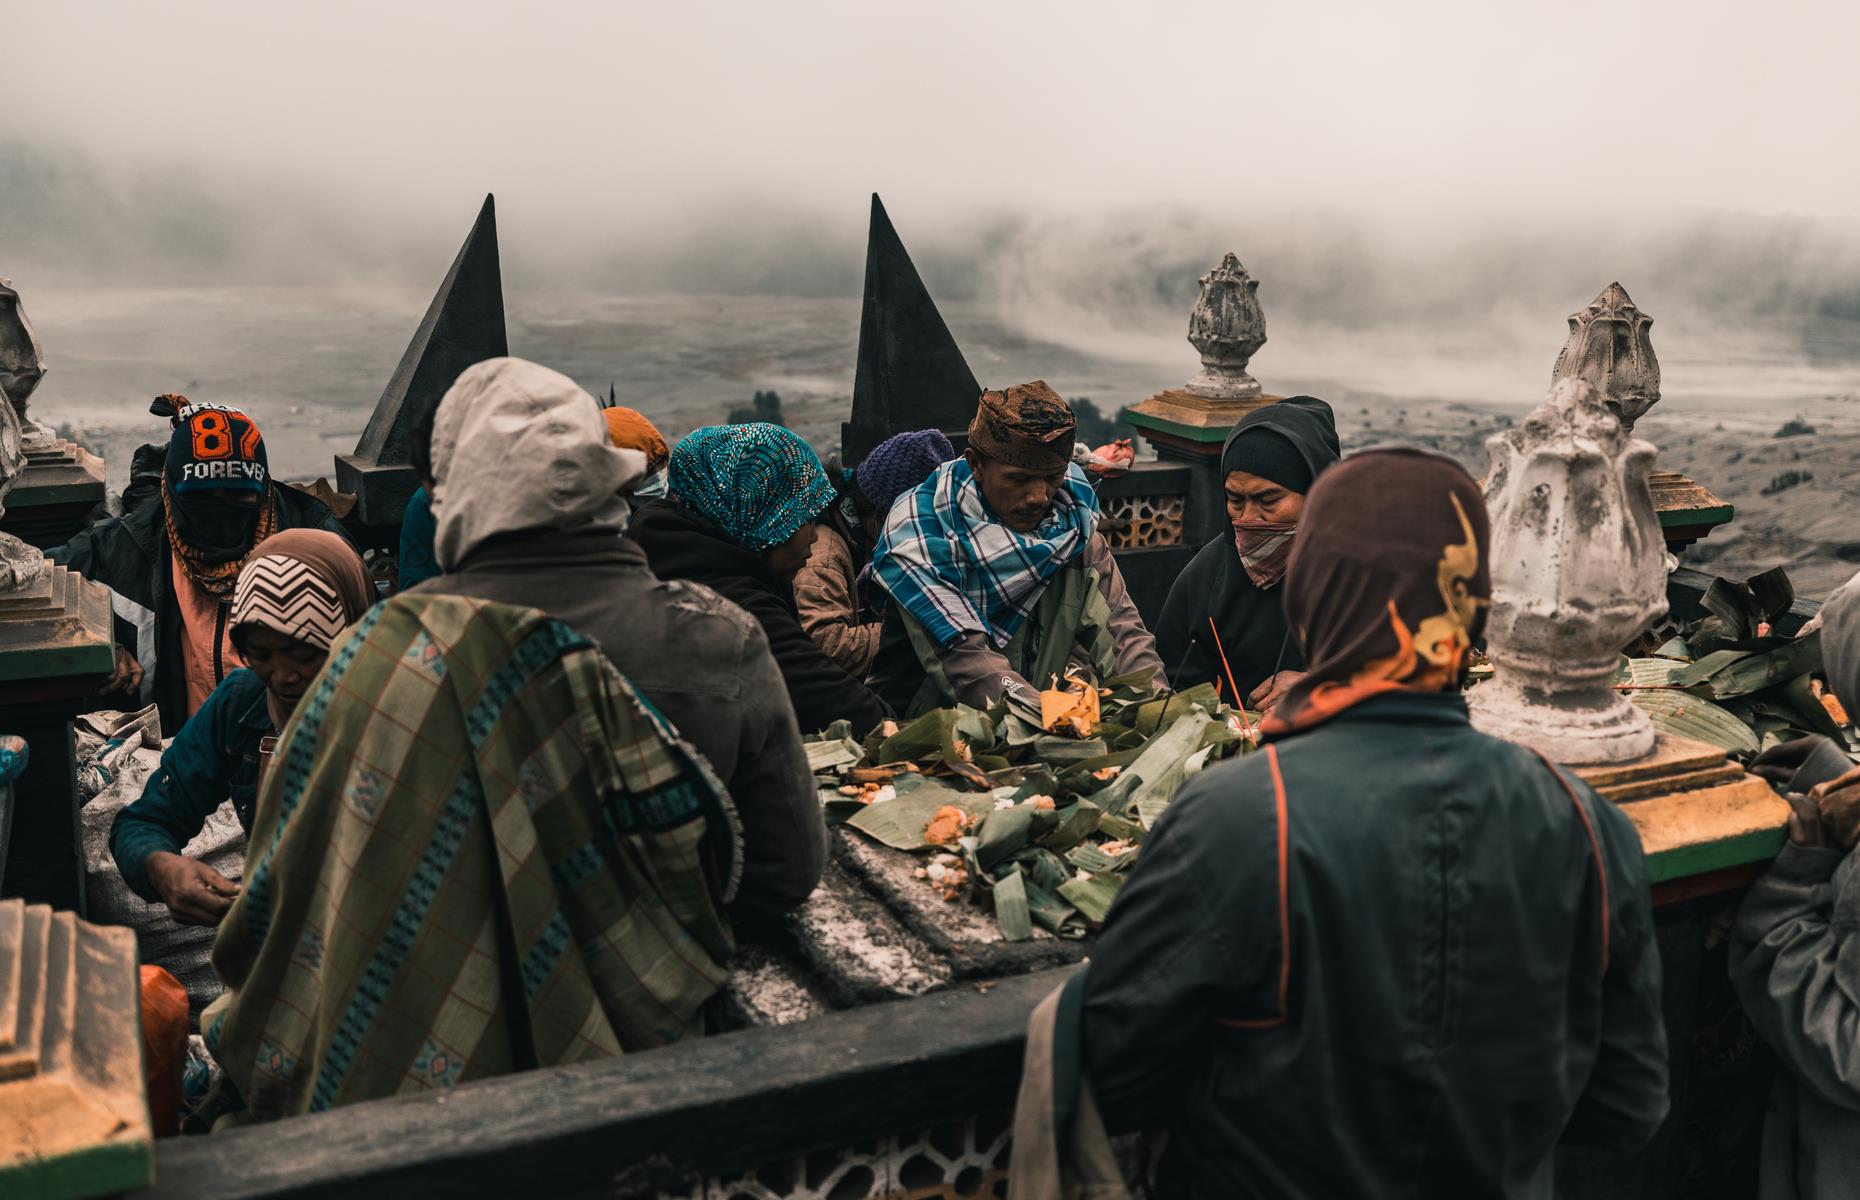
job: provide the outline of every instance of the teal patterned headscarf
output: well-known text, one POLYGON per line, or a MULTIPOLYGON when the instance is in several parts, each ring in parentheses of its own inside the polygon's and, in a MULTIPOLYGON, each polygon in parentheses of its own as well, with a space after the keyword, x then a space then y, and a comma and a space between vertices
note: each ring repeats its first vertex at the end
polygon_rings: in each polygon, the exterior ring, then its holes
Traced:
POLYGON ((668 469, 669 492, 750 550, 761 552, 786 542, 805 523, 815 519, 831 505, 836 494, 815 451, 803 440, 785 427, 764 423, 749 423, 699 428, 682 439, 673 450, 668 469))

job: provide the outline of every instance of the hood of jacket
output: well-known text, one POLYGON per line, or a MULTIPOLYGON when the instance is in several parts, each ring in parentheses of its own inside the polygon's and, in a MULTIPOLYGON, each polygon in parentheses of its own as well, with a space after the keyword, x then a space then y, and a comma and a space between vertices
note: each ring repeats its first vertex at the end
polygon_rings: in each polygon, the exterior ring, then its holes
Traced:
POLYGON ((1301 395, 1283 399, 1255 410, 1244 417, 1233 429, 1223 443, 1223 460, 1239 436, 1257 429, 1268 429, 1287 439, 1309 467, 1314 480, 1328 467, 1340 461, 1341 451, 1332 408, 1328 403, 1315 397, 1301 395))
POLYGON ((442 398, 434 418, 431 455, 436 484, 432 497, 437 561, 450 571, 488 539, 525 530, 602 528, 617 534, 626 527, 629 506, 622 493, 644 473, 646 458, 642 452, 614 447, 597 401, 564 375, 526 360, 506 357, 486 360, 464 370, 442 398))

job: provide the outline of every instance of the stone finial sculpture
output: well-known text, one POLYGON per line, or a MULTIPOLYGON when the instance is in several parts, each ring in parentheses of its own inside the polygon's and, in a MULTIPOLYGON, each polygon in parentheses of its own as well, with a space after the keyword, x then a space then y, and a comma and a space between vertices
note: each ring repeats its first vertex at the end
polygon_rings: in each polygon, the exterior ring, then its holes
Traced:
POLYGON ((1182 389, 1193 396, 1215 399, 1249 399, 1261 395, 1261 384, 1247 372, 1248 361, 1266 342, 1265 318, 1257 297, 1258 281, 1249 276, 1235 255, 1229 252, 1218 266, 1200 279, 1200 294, 1191 315, 1188 339, 1200 353, 1203 369, 1182 389))
POLYGON ((22 436, 29 447, 53 441, 52 432, 33 421, 27 414, 28 400, 45 373, 42 347, 21 305, 18 293, 7 278, 0 277, 0 388, 8 397, 18 417, 22 436))
MULTIPOLYGON (((9 534, 0 533, 0 597, 24 590, 36 583, 47 567, 47 561, 39 551, 9 534)), ((4 499, 24 471, 25 457, 20 419, 4 384, 0 382, 0 515, 4 515, 4 499)))
POLYGON ((1660 401, 1660 369, 1649 338, 1652 318, 1639 310, 1619 282, 1610 283, 1587 307, 1569 316, 1570 334, 1553 367, 1553 379, 1581 378, 1595 388, 1608 408, 1615 412, 1624 427, 1631 432, 1638 418, 1660 401))
POLYGON ((1492 468, 1484 489, 1490 512, 1493 597, 1486 641, 1495 676, 1470 693, 1473 723, 1484 732, 1534 747, 1558 763, 1579 764, 1619 762, 1646 754, 1656 739, 1648 716, 1610 686, 1621 649, 1665 614, 1666 555, 1648 483, 1656 448, 1628 433, 1597 389, 1581 378, 1562 378, 1521 426, 1488 439, 1492 468))

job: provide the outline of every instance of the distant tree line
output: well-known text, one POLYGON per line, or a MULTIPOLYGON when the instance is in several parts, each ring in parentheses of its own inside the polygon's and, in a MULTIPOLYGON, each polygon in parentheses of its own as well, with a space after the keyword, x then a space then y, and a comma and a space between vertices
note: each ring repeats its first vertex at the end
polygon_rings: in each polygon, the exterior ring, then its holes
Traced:
POLYGON ((727 424, 764 423, 785 426, 779 395, 772 390, 765 391, 759 390, 754 393, 751 405, 734 407, 729 410, 727 424))

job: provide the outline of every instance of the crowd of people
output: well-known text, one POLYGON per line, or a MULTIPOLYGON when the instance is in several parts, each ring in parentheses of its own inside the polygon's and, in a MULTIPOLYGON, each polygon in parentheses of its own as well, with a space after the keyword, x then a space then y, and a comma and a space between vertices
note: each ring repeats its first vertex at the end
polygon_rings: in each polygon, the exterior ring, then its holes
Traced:
MULTIPOLYGON (((938 429, 899 432, 849 469, 830 468, 792 430, 762 422, 701 428, 670 444, 642 413, 603 405, 563 374, 506 357, 467 368, 416 429, 396 582, 380 584, 322 503, 273 477, 252 415, 175 396, 159 485, 52 554, 113 592, 116 704, 154 704, 172 740, 141 796, 116 817, 110 848, 128 888, 183 922, 219 926, 212 962, 222 987, 200 1024, 223 1081, 211 1112, 235 1124, 666 1044, 703 1033, 742 932, 804 904, 825 870, 829 840, 802 738, 844 720, 854 737, 941 706, 1004 704, 1038 718, 1040 685, 1069 671, 1147 679, 1158 693, 1206 683, 1263 717, 1266 749, 1196 775, 1153 828, 1085 968, 1036 1013, 1017 1139, 1016 1173, 1029 1195, 1069 1195, 1114 1168, 1106 1139, 1123 1131, 1168 1131, 1155 1182, 1164 1195, 1546 1195, 1559 1142, 1643 1145, 1668 1116, 1668 1059, 1649 885, 1634 827, 1567 770, 1471 729, 1461 687, 1490 602, 1489 538, 1480 487, 1450 460, 1412 449, 1343 453, 1329 406, 1305 395, 1258 408, 1233 429, 1219 459, 1231 529, 1198 550, 1148 629, 1110 551, 1068 403, 1042 381, 980 393, 962 452, 938 429), (249 838, 244 877, 233 881, 181 851, 228 800, 249 838)), ((1734 934, 1735 984, 1787 1071, 1764 1167, 1780 1195, 1838 1195, 1860 1106, 1860 974, 1850 957, 1860 772, 1795 797, 1790 846, 1746 902, 1734 934)), ((1829 603, 1823 635, 1834 692, 1860 701, 1860 584, 1829 603)))

